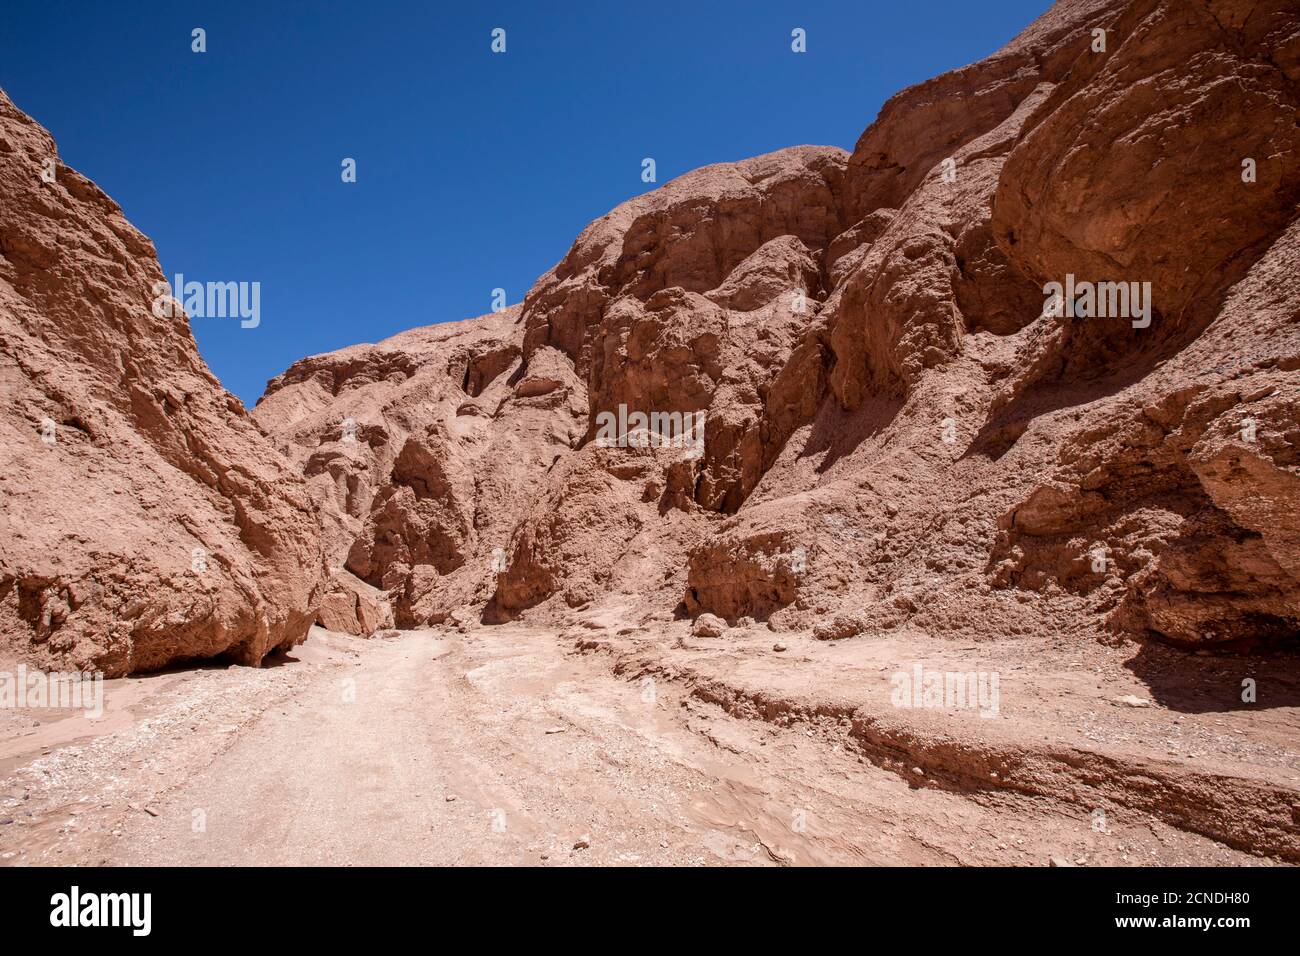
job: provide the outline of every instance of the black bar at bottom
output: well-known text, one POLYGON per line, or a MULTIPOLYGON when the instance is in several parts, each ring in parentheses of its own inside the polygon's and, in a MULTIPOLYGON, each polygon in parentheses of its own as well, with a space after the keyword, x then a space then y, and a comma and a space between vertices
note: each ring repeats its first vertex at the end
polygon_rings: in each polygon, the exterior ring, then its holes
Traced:
POLYGON ((537 869, 487 870, 351 869, 9 869, 0 871, 0 910, 9 933, 68 936, 213 943, 280 939, 337 944, 352 934, 445 931, 476 929, 487 937, 532 927, 537 939, 606 929, 615 935, 589 938, 624 939, 630 930, 648 941, 675 921, 706 921, 761 940, 779 924, 864 933, 863 918, 911 926, 924 936, 955 942, 964 926, 994 933, 1049 931, 1058 939, 1183 936, 1194 933, 1227 943, 1253 931, 1288 929, 1300 885, 1295 868, 1261 867, 1237 869, 836 869, 765 872, 754 870, 620 870, 597 875, 578 869, 543 874, 537 869))

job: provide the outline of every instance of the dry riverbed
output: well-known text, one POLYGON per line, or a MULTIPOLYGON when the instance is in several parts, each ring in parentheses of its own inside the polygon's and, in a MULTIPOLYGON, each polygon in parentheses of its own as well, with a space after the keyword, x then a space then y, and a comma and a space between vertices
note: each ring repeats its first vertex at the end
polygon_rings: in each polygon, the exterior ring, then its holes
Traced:
MULTIPOLYGON (((314 629, 309 642, 262 668, 209 666, 106 682, 106 712, 96 721, 76 712, 8 710, 0 716, 0 860, 6 864, 399 864, 704 864, 1266 864, 1293 859, 1300 793, 1295 706, 1224 712, 1152 699, 1143 707, 1115 703, 1120 696, 1151 697, 1131 671, 1114 667, 1117 651, 1100 647, 1057 661, 1002 648, 1001 707, 995 717, 888 707, 888 677, 902 648, 883 641, 830 645, 792 637, 779 653, 765 630, 729 641, 665 640, 650 632, 617 634, 597 620, 566 632, 519 625, 451 631, 414 631, 366 641, 314 629), (1217 833, 1223 814, 1239 819, 1217 833)), ((905 651, 940 669, 978 666, 969 650, 910 636, 905 651)))

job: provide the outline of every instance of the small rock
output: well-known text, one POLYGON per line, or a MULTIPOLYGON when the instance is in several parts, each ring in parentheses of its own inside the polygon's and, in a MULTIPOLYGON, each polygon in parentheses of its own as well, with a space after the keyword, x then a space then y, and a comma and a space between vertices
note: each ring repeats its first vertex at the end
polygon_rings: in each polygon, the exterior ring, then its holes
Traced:
POLYGON ((151 806, 146 806, 142 809, 148 814, 153 817, 159 817, 160 811, 155 808, 151 806))
POLYGON ((813 630, 813 637, 818 640, 839 640, 855 636, 863 632, 866 626, 865 621, 857 615, 841 614, 828 621, 824 621, 816 625, 813 630))
POLYGON ((777 642, 773 646, 773 651, 778 652, 783 652, 788 649, 785 644, 777 642))
POLYGON ((547 735, 565 733, 568 728, 561 726, 546 728, 544 732, 547 735))
POLYGON ((590 845, 589 838, 584 837, 575 842, 573 846, 573 850, 579 850, 588 849, 590 845))
POLYGON ((454 802, 457 798, 454 794, 449 794, 444 797, 446 802, 454 802))
POLYGON ((1148 699, 1139 697, 1132 695, 1126 695, 1115 698, 1115 703, 1136 708, 1145 708, 1150 707, 1152 702, 1148 699))
POLYGON ((726 628, 726 622, 715 615, 708 613, 703 613, 697 617, 692 627, 692 635, 699 637, 720 637, 726 628))
POLYGON ((1059 856, 1051 856, 1049 859, 1049 867, 1072 867, 1073 865, 1069 860, 1059 856))

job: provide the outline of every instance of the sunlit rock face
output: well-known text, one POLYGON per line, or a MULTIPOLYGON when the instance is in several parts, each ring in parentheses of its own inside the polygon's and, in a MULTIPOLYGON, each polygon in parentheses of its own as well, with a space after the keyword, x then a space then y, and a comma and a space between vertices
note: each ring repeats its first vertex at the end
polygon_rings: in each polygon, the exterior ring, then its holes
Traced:
POLYGON ((320 602, 324 573, 319 523, 304 479, 200 360, 185 312, 158 299, 166 285, 151 243, 125 220, 118 206, 86 178, 62 164, 51 136, 0 93, 0 632, 4 650, 56 670, 99 670, 111 676, 161 667, 173 661, 217 657, 249 664, 304 640, 320 602))
POLYGON ((636 618, 707 613, 808 629, 843 616, 862 630, 912 627, 952 634, 1056 633, 1066 638, 1123 634, 1200 646, 1294 643, 1299 612, 1296 444, 1300 326, 1298 250, 1300 13, 1284 0, 1220 0, 1202 5, 1156 0, 1062 1, 991 58, 907 89, 888 101, 852 151, 803 146, 698 170, 626 202, 589 226, 518 306, 301 361, 272 383, 255 413, 304 477, 322 518, 329 562, 385 594, 400 627, 444 621, 468 612, 493 622, 523 615, 556 620, 591 605, 618 604, 636 618), (702 441, 679 433, 683 421, 702 422, 702 441))

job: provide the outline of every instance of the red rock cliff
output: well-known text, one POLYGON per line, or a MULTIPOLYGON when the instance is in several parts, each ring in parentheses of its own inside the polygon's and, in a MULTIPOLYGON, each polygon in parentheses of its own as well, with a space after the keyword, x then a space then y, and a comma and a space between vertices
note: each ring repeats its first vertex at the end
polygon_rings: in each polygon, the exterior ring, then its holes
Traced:
POLYGON ((0 632, 7 650, 28 656, 49 669, 101 669, 111 676, 160 667, 174 660, 220 656, 250 664, 304 639, 319 604, 323 574, 319 525, 303 480, 288 465, 235 398, 221 388, 199 357, 186 317, 156 318, 152 309, 155 284, 164 281, 152 244, 126 221, 117 205, 91 182, 61 163, 51 136, 0 94, 0 632))
POLYGON ((558 616, 596 601, 622 605, 641 618, 705 611, 839 633, 907 624, 941 632, 1152 636, 1183 643, 1292 642, 1300 619, 1300 474, 1296 455, 1300 404, 1300 122, 1300 11, 1287 0, 1065 0, 994 56, 897 94, 852 151, 807 146, 699 170, 625 203, 587 228, 562 260, 510 311, 303 360, 272 383, 256 414, 304 472, 327 521, 332 562, 391 595, 399 625, 441 620, 466 608, 490 621, 524 613, 558 616), (600 415, 623 407, 648 413, 704 414, 704 445, 696 457, 672 447, 598 442, 600 415), (1121 281, 1134 297, 1122 316, 1053 307, 1048 288, 1068 282, 1074 290, 1121 281))

